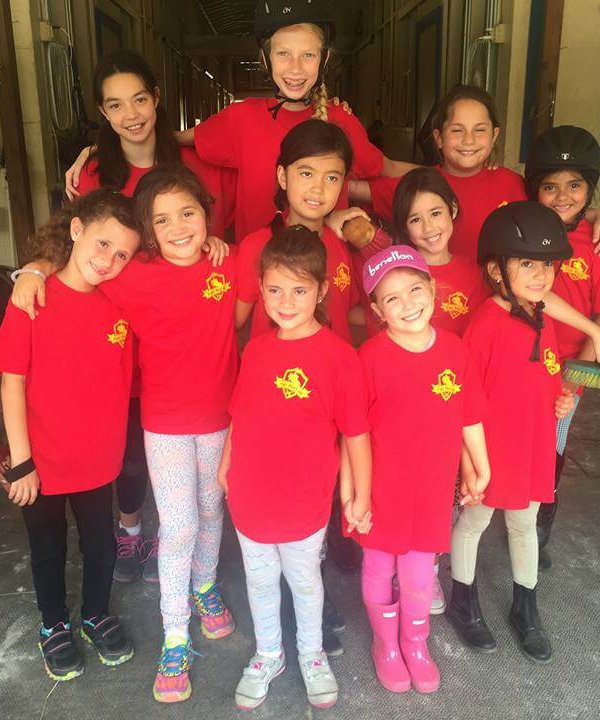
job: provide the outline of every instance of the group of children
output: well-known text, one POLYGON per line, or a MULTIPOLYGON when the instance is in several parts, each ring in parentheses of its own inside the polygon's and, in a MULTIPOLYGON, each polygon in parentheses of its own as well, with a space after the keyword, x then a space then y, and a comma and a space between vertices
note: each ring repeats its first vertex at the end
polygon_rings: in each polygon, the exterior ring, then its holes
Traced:
MULTIPOLYGON (((31 249, 35 261, 21 270, 0 334, 2 403, 13 467, 5 474, 9 499, 22 507, 30 544, 35 588, 42 619, 39 642, 47 673, 56 680, 72 679, 84 671, 65 600, 66 500, 71 506, 79 529, 84 569, 81 633, 107 665, 119 665, 133 657, 133 645, 108 606, 115 561, 111 487, 116 477, 120 511, 119 542, 139 554, 139 515, 147 466, 159 516, 158 567, 164 640, 152 694, 160 702, 179 702, 191 696, 190 670, 195 654, 188 631, 192 610, 199 615, 203 636, 214 640, 232 634, 236 624, 216 584, 225 497, 242 553, 257 648, 234 691, 237 708, 250 711, 265 701, 271 681, 286 669, 280 617, 280 574, 291 588, 296 618, 299 665, 310 705, 326 709, 338 700, 338 686, 323 646, 323 585, 321 563, 334 493, 339 492, 345 532, 363 546, 362 593, 373 635, 372 656, 378 680, 391 692, 435 692, 440 673, 427 648, 437 554, 451 552, 452 594, 446 614, 463 642, 484 653, 497 646, 481 612, 475 575, 478 543, 496 508, 505 512, 514 585, 510 619, 526 657, 544 664, 552 652, 537 609, 538 519, 542 544, 549 538, 568 428, 578 396, 560 377, 565 358, 594 359, 600 350, 598 262, 592 243, 592 199, 600 170, 600 150, 594 137, 578 127, 552 128, 538 139, 527 162, 525 182, 514 172, 487 167, 499 130, 492 99, 478 88, 458 86, 441 102, 432 127, 441 165, 422 169, 387 160, 368 141, 358 121, 342 107, 328 102, 322 80, 331 25, 318 1, 297 9, 259 2, 256 27, 263 59, 277 87, 276 99, 247 100, 227 108, 192 131, 196 150, 178 149, 164 123, 158 87, 143 60, 126 52, 107 59, 97 69, 96 100, 105 120, 97 147, 79 175, 79 196, 37 231, 31 249), (350 194, 371 204, 393 226, 393 245, 355 250, 342 241, 340 227, 363 210, 347 209, 348 177, 350 194), (234 220, 237 242, 231 248, 209 234, 234 220), (366 325, 369 337, 357 352, 351 345, 351 323, 366 325), (236 331, 251 322, 250 338, 239 364, 236 331), (456 486, 461 512, 452 530, 456 486), (139 371, 139 388, 132 388, 132 365, 139 371), (134 484, 136 502, 121 503, 134 484)), ((75 191, 77 171, 67 181, 75 191)))

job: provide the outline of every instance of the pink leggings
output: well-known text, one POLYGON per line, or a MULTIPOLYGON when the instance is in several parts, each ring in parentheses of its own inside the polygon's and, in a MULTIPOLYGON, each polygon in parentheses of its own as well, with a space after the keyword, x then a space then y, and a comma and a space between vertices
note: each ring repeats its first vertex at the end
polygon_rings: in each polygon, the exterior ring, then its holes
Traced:
POLYGON ((378 550, 365 548, 363 553, 362 576, 362 587, 363 599, 366 604, 391 605, 394 601, 392 585, 393 576, 397 573, 400 589, 401 610, 415 616, 428 615, 432 597, 434 574, 434 553, 410 551, 402 555, 396 555, 378 550))

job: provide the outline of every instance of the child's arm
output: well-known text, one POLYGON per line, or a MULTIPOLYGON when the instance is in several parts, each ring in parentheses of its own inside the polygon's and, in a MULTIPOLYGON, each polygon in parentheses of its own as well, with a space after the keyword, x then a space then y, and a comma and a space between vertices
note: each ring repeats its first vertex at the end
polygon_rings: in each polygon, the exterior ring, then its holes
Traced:
POLYGON ((244 326, 250 315, 254 306, 254 303, 248 303, 243 301, 239 299, 236 299, 235 318, 235 326, 237 331, 244 326))
POLYGON ((231 464, 231 438, 233 423, 231 422, 229 427, 227 436, 223 448, 221 459, 217 473, 217 479, 226 496, 228 491, 227 475, 231 464))
POLYGON ((600 326, 577 310, 553 292, 549 292, 544 298, 545 311, 551 318, 570 326, 582 332, 587 335, 592 343, 596 357, 600 357, 600 326))
POLYGON ((592 240, 595 246, 594 251, 596 254, 600 253, 600 213, 598 209, 594 207, 591 207, 586 210, 585 219, 592 224, 593 228, 592 235, 592 240))
POLYGON ((344 509, 350 511, 350 518, 346 515, 350 525, 355 527, 360 532, 365 533, 370 530, 370 511, 371 477, 372 466, 370 438, 368 432, 352 437, 344 436, 342 446, 346 448, 348 460, 350 480, 352 487, 352 502, 348 506, 349 498, 342 496, 346 501, 344 509))
POLYGON ((490 480, 490 469, 484 433, 483 422, 463 427, 462 435, 463 441, 463 449, 461 455, 461 485, 462 505, 471 505, 480 504, 485 496, 483 494, 490 480))
POLYGON ((360 305, 355 305, 349 310, 348 315, 348 321, 350 325, 358 327, 365 327, 367 323, 365 309, 360 305))
POLYGON ((389 157, 384 156, 383 168, 380 175, 392 177, 400 177, 414 169, 422 167, 416 164, 408 162, 391 160, 389 157))
POLYGON ((225 259, 230 253, 229 245, 216 236, 211 235, 207 237, 202 249, 207 255, 208 260, 212 262, 213 266, 217 267, 222 265, 225 259))
POLYGON ((572 410, 574 406, 574 391, 567 387, 563 387, 561 395, 557 396, 555 403, 555 414, 558 420, 565 418, 572 410))
MULTIPOLYGON (((19 309, 26 312, 33 321, 37 315, 36 302, 41 307, 45 307, 45 284, 39 275, 29 272, 19 274, 16 280, 11 297, 12 303, 19 309)), ((54 273, 60 268, 49 260, 41 259, 37 259, 34 261, 26 264, 23 269, 40 271, 46 278, 54 273)))
POLYGON ((368 181, 354 179, 349 181, 348 186, 349 200, 354 203, 360 203, 369 204, 372 202, 371 189, 368 181))
MULTIPOLYGON (((4 421, 9 445, 11 460, 11 466, 15 467, 31 458, 31 451, 27 423, 27 418, 25 384, 26 376, 3 372, 1 384, 1 396, 4 421)), ((9 500, 22 507, 33 504, 38 495, 39 479, 35 469, 31 473, 11 483, 8 489, 9 500)))

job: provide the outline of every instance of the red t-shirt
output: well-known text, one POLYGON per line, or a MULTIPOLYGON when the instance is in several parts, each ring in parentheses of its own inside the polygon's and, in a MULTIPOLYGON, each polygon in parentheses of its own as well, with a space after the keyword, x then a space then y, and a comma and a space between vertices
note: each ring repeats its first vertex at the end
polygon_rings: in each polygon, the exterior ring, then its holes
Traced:
MULTIPOLYGON (((452 175, 440 166, 435 167, 447 181, 458 198, 459 206, 459 215, 454 222, 454 230, 450 243, 451 252, 476 260, 478 239, 483 222, 494 209, 509 202, 527 199, 523 178, 517 173, 507 168, 501 167, 495 170, 485 168, 475 175, 468 177, 452 175)), ((392 220, 393 197, 401 178, 375 177, 369 181, 374 212, 391 223, 392 220)))
MULTIPOLYGON (((235 170, 227 168, 220 168, 201 159, 193 148, 182 147, 180 151, 182 163, 188 167, 205 186, 214 199, 211 215, 210 232, 223 239, 225 230, 232 224, 234 207, 233 202, 235 195, 237 179, 235 170)), ((84 167, 80 175, 78 190, 83 196, 100 188, 100 177, 97 171, 98 159, 93 156, 84 167)), ((130 174, 128 180, 120 192, 127 197, 132 197, 140 179, 152 169, 152 167, 140 168, 129 164, 130 174)))
POLYGON ((338 433, 351 437, 367 432, 366 403, 362 373, 355 350, 324 326, 313 336, 297 340, 280 340, 275 330, 251 340, 244 351, 239 377, 230 406, 233 424, 231 466, 228 475, 228 503, 234 526, 253 541, 266 543, 280 543, 304 539, 327 524, 339 465, 338 433))
POLYGON ((491 294, 483 279, 481 268, 472 260, 463 256, 453 255, 451 261, 445 265, 429 266, 429 270, 436 282, 436 301, 434 314, 431 323, 436 328, 442 328, 462 336, 474 312, 484 301, 491 294))
POLYGON ((395 554, 403 554, 411 550, 426 552, 445 552, 449 551, 454 491, 462 444, 462 428, 482 421, 482 394, 478 379, 468 367, 468 351, 462 341, 452 333, 438 329, 434 345, 423 353, 412 353, 401 348, 384 331, 367 341, 358 351, 366 376, 373 459, 372 500, 373 528, 369 534, 356 536, 363 546, 395 554))
MULTIPOLYGON (((562 262, 556 275, 553 291, 587 317, 592 318, 600 313, 600 258, 594 251, 592 239, 592 225, 583 219, 574 230, 568 233, 569 240, 573 250, 573 257, 562 262)), ((556 335, 561 359, 578 357, 587 338, 585 334, 563 323, 556 322, 556 335)))
MULTIPOLYGON (((348 312, 359 300, 358 285, 347 245, 325 225, 322 234, 322 239, 327 251, 327 278, 329 282, 329 288, 325 301, 325 307, 332 330, 349 342, 351 338, 348 320, 348 312)), ((268 227, 253 233, 244 238, 240 246, 238 260, 238 298, 244 302, 254 304, 251 327, 251 337, 255 337, 273 328, 273 324, 264 309, 264 303, 259 288, 259 269, 262 250, 272 236, 272 230, 268 227)))
POLYGON ((480 377, 488 402, 484 420, 487 445, 491 468, 491 479, 484 502, 487 506, 504 509, 525 509, 532 501, 553 502, 556 443, 555 401, 562 389, 561 370, 552 320, 546 316, 540 344, 540 362, 529 361, 535 338, 534 329, 499 306, 494 299, 489 298, 476 312, 464 335, 470 351, 470 357, 480 377))
MULTIPOLYGON (((268 109, 278 102, 271 98, 250 98, 238 103, 232 104, 195 127, 195 145, 199 155, 208 162, 238 170, 237 194, 235 216, 235 234, 238 242, 251 233, 269 224, 277 211, 273 199, 277 188, 276 167, 281 142, 289 130, 302 122, 311 118, 314 112, 310 107, 300 111, 291 111, 282 107, 274 120, 268 109)), ((383 167, 383 154, 369 142, 366 132, 356 117, 347 113, 343 108, 330 103, 328 107, 330 121, 340 126, 347 134, 354 150, 354 164, 352 170, 359 177, 369 177, 379 175, 383 167)), ((347 207, 347 192, 343 192, 338 207, 347 207)))
POLYGON ((116 279, 103 283, 102 290, 118 306, 127 310, 132 330, 139 342, 139 364, 141 371, 141 411, 143 428, 154 433, 173 434, 206 434, 227 428, 229 421, 227 407, 235 381, 238 363, 234 318, 237 277, 235 253, 231 254, 221 267, 216 268, 204 257, 194 265, 182 268, 158 257, 146 263, 138 257, 133 259, 116 279))
POLYGON ((33 459, 36 465, 43 496, 92 490, 114 481, 121 469, 125 445, 131 375, 131 343, 128 339, 128 323, 121 311, 100 292, 83 293, 73 290, 54 275, 46 281, 46 306, 35 321, 9 303, 0 332, 0 371, 26 376, 27 423, 33 459))

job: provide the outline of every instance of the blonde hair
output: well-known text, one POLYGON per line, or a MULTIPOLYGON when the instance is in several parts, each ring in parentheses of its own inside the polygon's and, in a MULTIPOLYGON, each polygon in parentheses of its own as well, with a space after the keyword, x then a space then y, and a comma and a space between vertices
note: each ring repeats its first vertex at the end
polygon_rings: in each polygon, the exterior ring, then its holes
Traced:
MULTIPOLYGON (((314 112, 312 117, 324 121, 328 121, 328 107, 329 95, 325 84, 323 81, 315 90, 313 96, 313 108, 314 112)), ((325 46, 325 36, 321 27, 312 23, 298 23, 290 27, 298 27, 313 32, 320 40, 322 50, 328 50, 325 46)), ((264 42, 263 52, 270 55, 271 49, 271 37, 264 42)))

